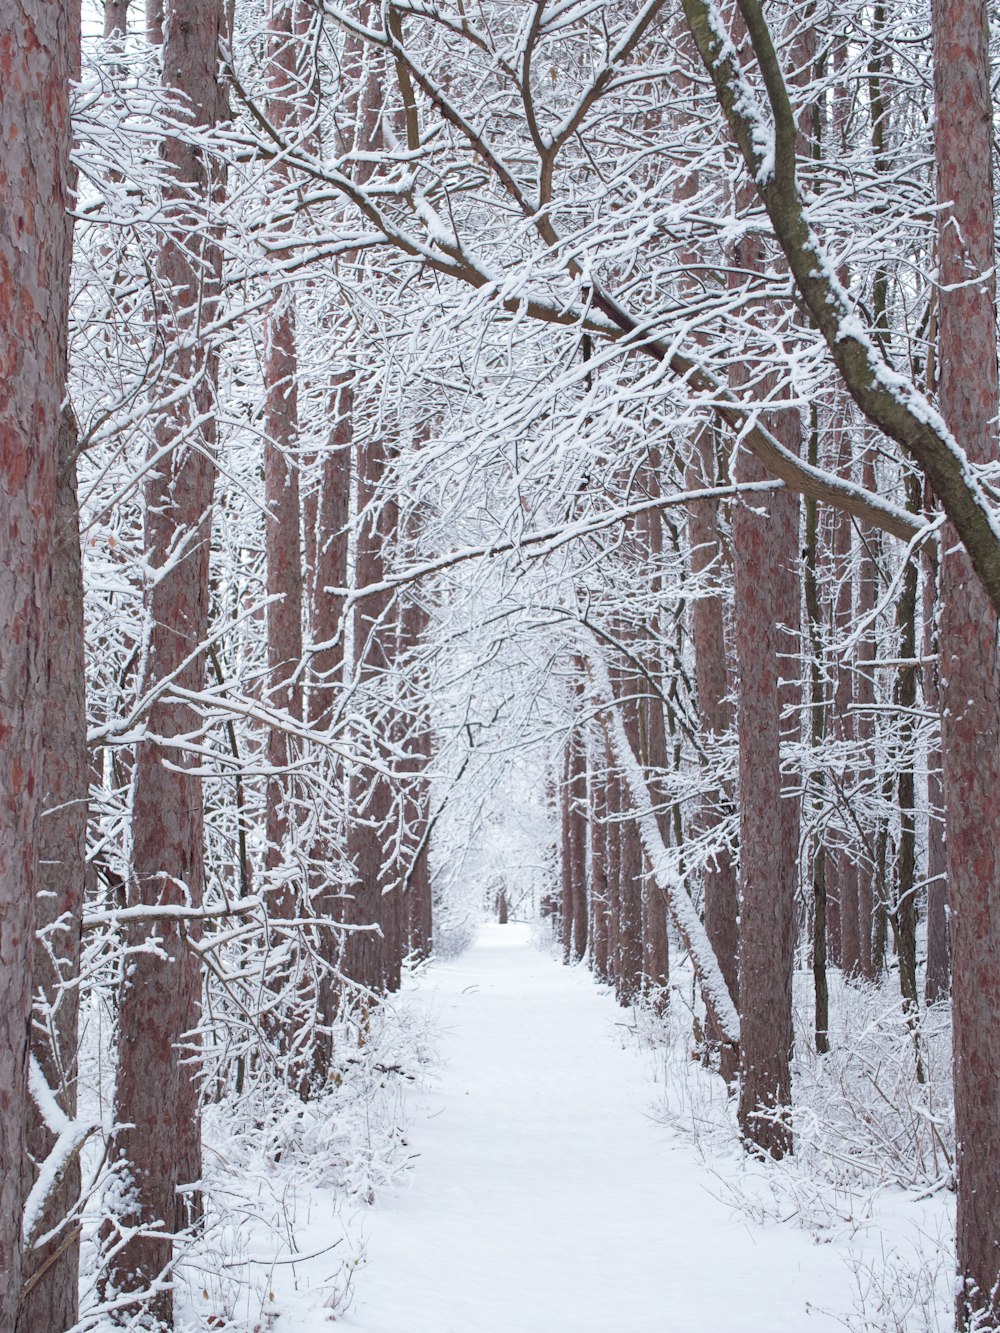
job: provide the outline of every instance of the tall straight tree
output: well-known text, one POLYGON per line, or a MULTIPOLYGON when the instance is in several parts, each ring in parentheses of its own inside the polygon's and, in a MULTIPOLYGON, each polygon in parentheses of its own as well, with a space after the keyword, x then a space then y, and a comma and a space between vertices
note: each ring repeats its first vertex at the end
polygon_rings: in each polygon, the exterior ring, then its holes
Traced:
MULTIPOLYGON (((694 647, 696 688, 703 732, 711 740, 725 735, 733 725, 732 693, 726 646, 724 594, 722 588, 723 551, 718 524, 718 501, 708 499, 687 506, 691 572, 699 581, 698 594, 691 605, 691 630, 694 647)), ((727 846, 721 846, 706 865, 703 877, 704 914, 706 931, 734 1003, 738 1005, 738 885, 735 859, 727 846)), ((707 424, 697 433, 687 474, 688 487, 696 490, 717 484, 714 432, 707 424)), ((721 783, 703 798, 698 816, 701 830, 707 834, 721 823, 733 795, 721 783)), ((728 1080, 735 1073, 735 1069, 723 1070, 728 1080)))
MULTIPOLYGON (((67 403, 60 424, 50 590, 43 762, 42 810, 37 835, 36 935, 32 971, 35 1016, 30 1047, 38 1070, 70 1124, 77 1112, 77 1060, 81 926, 86 868, 86 841, 89 779, 84 630, 84 597, 76 465, 78 438, 75 415, 67 403)), ((29 1165, 32 1187, 44 1176, 44 1161, 53 1152, 69 1148, 42 1207, 37 1211, 23 1265, 23 1295, 18 1329, 66 1329, 77 1322, 79 1314, 79 1216, 81 1132, 62 1127, 67 1137, 59 1144, 58 1126, 50 1125, 34 1098, 29 1106, 29 1165)), ((69 6, 70 78, 80 78, 80 7, 69 6)), ((72 253, 73 223, 68 210, 64 215, 67 264, 72 253)), ((65 331, 69 314, 68 299, 59 317, 65 331)), ((68 186, 75 193, 77 172, 70 171, 68 186)))
MULTIPOLYGON (((131 958, 119 998, 120 1055, 115 1098, 115 1131, 109 1155, 122 1181, 120 1231, 110 1262, 109 1282, 119 1294, 141 1294, 156 1285, 150 1312, 169 1326, 172 1320, 172 1291, 161 1279, 172 1263, 172 1237, 191 1217, 179 1190, 196 1186, 201 1174, 198 1074, 190 1043, 200 1018, 201 970, 188 936, 197 928, 170 910, 200 906, 204 889, 202 788, 183 741, 199 731, 199 717, 190 705, 156 689, 170 681, 192 693, 201 690, 205 675, 204 648, 209 616, 209 559, 215 467, 217 356, 199 333, 217 311, 222 255, 207 209, 220 184, 214 163, 192 136, 179 132, 164 139, 161 152, 169 170, 163 203, 164 235, 156 274, 164 295, 159 333, 165 347, 161 405, 155 414, 153 460, 145 488, 145 555, 153 572, 147 597, 148 643, 142 668, 142 688, 156 697, 146 718, 146 735, 137 747, 131 793, 132 864, 128 893, 130 905, 163 909, 160 920, 131 923, 127 932, 131 958)), ((165 0, 162 31, 162 78, 182 117, 196 129, 213 128, 224 113, 224 94, 218 78, 222 11, 218 0, 165 0)))
MULTIPOLYGON (((270 700, 274 706, 302 719, 302 689, 298 670, 302 657, 303 576, 300 537, 299 467, 295 454, 298 438, 296 314, 293 291, 287 286, 275 293, 265 322, 263 367, 265 391, 264 439, 265 525, 268 594, 267 639, 270 700)), ((267 114, 272 125, 283 136, 294 128, 298 115, 299 0, 273 0, 268 9, 267 114)), ((287 862, 287 845, 291 831, 290 812, 292 805, 288 767, 291 756, 288 738, 279 728, 271 728, 268 739, 268 762, 272 771, 266 791, 267 868, 275 875, 287 862)), ((272 887, 271 911, 280 917, 296 914, 297 887, 283 878, 272 887)), ((279 186, 287 186, 289 171, 280 159, 274 166, 279 186)))
MULTIPOLYGON (((409 707, 404 715, 405 725, 404 738, 409 747, 410 763, 414 771, 407 787, 403 890, 408 951, 419 959, 430 957, 433 941, 433 905, 430 866, 430 842, 432 830, 429 774, 433 743, 430 721, 427 715, 426 682, 419 678, 409 698, 409 707)), ((399 613, 399 649, 401 656, 410 656, 411 663, 426 639, 430 621, 427 609, 418 597, 411 595, 404 600, 399 613)), ((412 517, 406 527, 410 536, 417 525, 412 517)))
POLYGON ((0 1185, 0 1328, 15 1329, 22 1288, 22 1230, 29 1124, 28 1084, 36 894, 36 822, 43 790, 43 742, 51 570, 61 418, 66 386, 70 236, 65 214, 71 202, 69 87, 76 37, 73 7, 17 0, 0 11, 0 323, 0 548, 5 553, 0 572, 0 867, 0 1185))
MULTIPOLYGON (((798 497, 781 491, 757 503, 739 503, 733 513, 732 532, 735 573, 735 645, 739 679, 737 721, 739 747, 740 875, 739 1011, 741 1024, 739 1122, 745 1141, 777 1158, 791 1149, 791 1134, 778 1109, 790 1103, 790 1058, 792 1043, 792 983, 798 848, 798 802, 782 795, 781 749, 783 709, 795 703, 794 668, 786 668, 792 649, 787 631, 798 630, 798 497)), ((766 259, 764 236, 751 230, 734 247, 735 266, 743 273, 761 273, 766 259)), ((801 425, 797 408, 787 408, 772 414, 772 430, 791 453, 800 453, 801 425)), ((736 462, 736 482, 764 481, 767 472, 755 456, 742 448, 736 462)), ((733 375, 734 384, 746 379, 741 367, 733 375)), ((793 723, 783 729, 790 738, 793 723)))
MULTIPOLYGON (((47 704, 43 759, 43 806, 37 834, 38 879, 37 930, 32 977, 35 1005, 32 1053, 37 1062, 36 1077, 42 1077, 71 1125, 77 1113, 77 1060, 81 927, 86 869, 87 800, 90 775, 86 739, 87 732, 83 589, 76 463, 78 435, 72 410, 65 408, 62 422, 52 560, 51 612, 45 684, 47 704)), ((36 1183, 44 1161, 55 1150, 68 1149, 32 1231, 38 1236, 24 1262, 24 1293, 19 1326, 20 1330, 72 1328, 79 1316, 79 1152, 86 1130, 61 1127, 65 1137, 57 1149, 59 1127, 48 1123, 38 1104, 29 1107, 32 1184, 36 1183)))
MULTIPOLYGON (((1000 1326, 1000 1101, 995 1092, 1000 1058, 1000 772, 1000 664, 997 617, 953 529, 945 529, 941 567, 941 646, 942 742, 947 835, 946 844, 952 932, 954 1065, 958 1187, 957 1253, 961 1285, 958 1313, 959 1328, 994 1329, 1000 1326)), ((985 0, 933 0, 933 19, 939 255, 939 390, 942 413, 959 446, 972 465, 997 463, 998 387, 993 173, 993 115, 989 58, 988 8, 985 0)))
MULTIPOLYGON (((349 786, 348 852, 356 868, 346 919, 350 929, 344 941, 342 970, 350 980, 376 991, 398 988, 400 978, 402 915, 398 857, 393 852, 389 823, 393 815, 394 785, 385 769, 392 766, 392 752, 380 746, 381 772, 359 767, 352 771, 349 786)), ((381 487, 389 463, 384 433, 376 430, 357 446, 358 514, 354 574, 359 587, 381 584, 386 575, 390 554, 398 541, 399 517, 397 501, 381 487)), ((394 598, 390 590, 364 596, 355 613, 355 673, 359 686, 366 690, 394 668, 397 639, 394 598)), ((380 721, 378 730, 388 741, 389 725, 380 721)))

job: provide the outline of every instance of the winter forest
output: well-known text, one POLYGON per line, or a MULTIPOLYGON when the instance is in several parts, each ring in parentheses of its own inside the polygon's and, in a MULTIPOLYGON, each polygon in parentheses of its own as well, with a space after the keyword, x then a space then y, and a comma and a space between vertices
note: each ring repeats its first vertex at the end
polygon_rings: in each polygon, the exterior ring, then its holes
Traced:
POLYGON ((147 0, 0 0, 0 1333, 219 1329, 311 1333, 335 1322, 361 1333, 805 1333, 978 1333, 1000 1329, 1000 472, 994 160, 1000 11, 983 0, 147 0))

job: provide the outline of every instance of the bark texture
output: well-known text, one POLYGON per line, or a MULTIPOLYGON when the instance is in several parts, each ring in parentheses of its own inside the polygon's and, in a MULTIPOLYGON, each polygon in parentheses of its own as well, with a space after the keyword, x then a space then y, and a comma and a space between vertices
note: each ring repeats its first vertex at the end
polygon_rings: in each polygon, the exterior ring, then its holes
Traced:
MULTIPOLYGON (((343 944, 341 968, 348 980, 377 992, 398 987, 400 978, 402 920, 400 870, 393 852, 389 824, 393 814, 394 784, 388 774, 357 766, 349 776, 348 853, 354 865, 354 882, 350 889, 344 918, 348 931, 343 944)), ((357 447, 358 522, 355 557, 355 583, 360 587, 378 584, 385 578, 389 556, 398 540, 399 520, 397 501, 384 493, 382 484, 388 462, 387 442, 382 434, 374 434, 357 447)), ((355 677, 362 691, 394 668, 397 639, 393 593, 385 591, 363 597, 355 612, 355 677)), ((384 767, 391 768, 394 759, 387 745, 379 745, 376 757, 384 767)), ((375 722, 374 732, 389 739, 391 718, 375 722)))
MULTIPOLYGON (((925 1003, 932 1004, 947 997, 951 987, 951 966, 948 933, 948 887, 943 815, 944 802, 941 747, 939 743, 930 748, 928 755, 927 800, 928 812, 927 837, 927 945, 925 979, 925 1003)), ((922 679, 924 702, 928 710, 939 713, 941 706, 938 662, 939 638, 937 631, 937 564, 928 562, 923 583, 923 666, 922 679)))
MULTIPOLYGON (((721 587, 721 568, 724 558, 718 527, 718 503, 707 499, 688 506, 688 526, 692 574, 706 584, 706 591, 694 600, 690 615, 695 654, 695 679, 703 732, 713 741, 731 731, 734 719, 726 648, 724 596, 721 587)), ((738 1006, 738 884, 735 860, 727 846, 722 848, 705 868, 703 879, 705 928, 733 1000, 738 1006)), ((717 484, 712 430, 704 428, 695 442, 695 453, 687 476, 691 488, 717 484)), ((706 834, 723 822, 733 796, 721 780, 702 800, 699 818, 701 828, 706 834)))
MULTIPOLYGON (((942 733, 953 960, 954 1079, 958 1176, 957 1251, 960 1280, 959 1327, 996 1328, 1000 1322, 1000 1101, 995 1092, 1000 1059, 1000 753, 1000 679, 996 614, 953 530, 945 530, 941 571, 942 733)), ((942 412, 958 443, 974 465, 997 460, 996 420, 999 400, 996 349, 996 306, 991 103, 986 0, 933 0, 933 18, 939 218, 939 389, 942 412)))
POLYGON ((66 383, 66 326, 70 257, 66 210, 71 201, 69 87, 74 45, 73 8, 16 0, 0 12, 0 491, 0 745, 0 1164, 0 1328, 15 1328, 23 1280, 21 1239, 29 1129, 28 1078, 32 961, 36 923, 35 824, 43 791, 43 737, 51 565, 61 413, 66 383))
MULTIPOLYGON (((732 519, 735 574, 735 641, 739 676, 738 715, 740 797, 740 1073, 739 1122, 746 1143, 779 1158, 791 1149, 791 1134, 778 1109, 790 1103, 790 1054, 792 1043, 792 984, 798 845, 798 801, 782 797, 781 750, 783 705, 794 703, 792 663, 786 665, 799 619, 799 593, 795 564, 798 554, 798 498, 787 493, 775 493, 758 505, 739 504, 732 519)), ((772 428, 791 452, 799 452, 801 429, 797 410, 774 413, 772 428)), ((759 271, 764 260, 762 239, 751 235, 737 245, 736 262, 744 270, 759 271)), ((763 480, 766 472, 756 456, 740 451, 735 476, 740 483, 763 480)))
POLYGON ((598 980, 609 981, 609 918, 610 910, 608 880, 609 874, 608 779, 604 746, 591 735, 589 747, 589 789, 590 811, 588 826, 590 837, 590 894, 589 898, 591 966, 598 980))
MULTIPOLYGON (((75 456, 77 433, 71 410, 64 410, 62 420, 53 548, 43 767, 43 807, 38 829, 37 931, 32 978, 35 1006, 32 1052, 61 1109, 70 1120, 76 1117, 80 944, 86 868, 87 803, 89 783, 84 646, 84 606, 75 456)), ((35 1229, 49 1240, 32 1247, 24 1263, 24 1296, 18 1329, 67 1329, 76 1323, 79 1315, 79 1222, 75 1212, 80 1190, 79 1156, 74 1155, 60 1176, 35 1229)), ((33 1103, 29 1109, 29 1150, 34 1168, 40 1166, 56 1144, 56 1136, 33 1103)))
MULTIPOLYGON (((147 691, 169 677, 186 690, 200 691, 205 677, 204 644, 209 618, 209 560, 214 476, 216 355, 196 331, 212 319, 218 297, 222 255, 201 208, 217 192, 220 180, 204 153, 178 136, 164 141, 162 154, 172 169, 172 183, 164 202, 165 234, 157 275, 168 296, 161 318, 166 355, 162 387, 164 398, 177 397, 156 419, 154 445, 160 458, 146 483, 146 557, 157 575, 148 592, 149 641, 141 679, 147 691)), ((189 1224, 197 1210, 196 1188, 201 1172, 196 1028, 200 1017, 201 965, 188 940, 195 932, 168 915, 153 925, 130 925, 126 941, 133 952, 119 1000, 120 1055, 114 1117, 122 1127, 113 1138, 109 1157, 123 1180, 117 1224, 133 1231, 115 1252, 108 1273, 108 1288, 138 1298, 171 1268, 172 1234, 189 1224)), ((187 704, 161 694, 146 716, 146 737, 137 747, 132 789, 132 871, 128 892, 130 906, 200 906, 204 884, 202 792, 182 740, 199 732, 198 714, 187 704)), ((224 98, 217 76, 222 12, 215 0, 168 0, 164 7, 162 63, 164 86, 182 100, 194 124, 211 127, 223 116, 224 98)), ((152 1315, 169 1325, 173 1317, 170 1287, 159 1290, 149 1304, 152 1315)))
MULTIPOLYGON (((274 297, 265 322, 263 367, 265 394, 264 435, 265 530, 268 596, 267 623, 269 694, 271 705, 299 719, 302 715, 302 687, 297 673, 302 659, 303 570, 300 537, 299 473, 294 454, 298 439, 296 312, 293 294, 286 290, 274 297)), ((266 866, 271 880, 270 911, 281 918, 296 915, 300 888, 280 870, 290 862, 287 845, 293 828, 291 780, 286 770, 293 756, 287 734, 274 727, 269 732, 267 758, 273 772, 266 789, 266 866)), ((272 0, 268 13, 267 114, 275 128, 283 132, 297 119, 297 0, 272 0)), ((275 165, 276 186, 286 185, 288 170, 282 161, 275 165)))
MULTIPOLYGON (((405 881, 403 887, 408 951, 417 959, 429 958, 433 942, 433 900, 430 867, 430 842, 432 830, 428 770, 432 759, 433 737, 422 694, 424 682, 419 680, 415 693, 404 715, 412 776, 407 785, 404 848, 405 881)), ((417 597, 409 596, 400 610, 399 653, 412 658, 424 642, 429 624, 428 611, 417 597)))

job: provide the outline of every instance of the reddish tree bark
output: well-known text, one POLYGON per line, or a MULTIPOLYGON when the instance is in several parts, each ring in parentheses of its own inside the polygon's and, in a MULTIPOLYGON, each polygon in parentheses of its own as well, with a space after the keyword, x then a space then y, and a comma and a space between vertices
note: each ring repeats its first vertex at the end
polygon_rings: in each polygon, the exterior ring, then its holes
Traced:
POLYGON ((590 836, 590 957, 593 973, 602 981, 609 981, 609 901, 608 878, 609 873, 608 782, 603 743, 595 746, 591 737, 589 764, 590 780, 589 784, 590 814, 588 821, 590 836))
MULTIPOLYGON (((930 748, 928 755, 927 797, 928 811, 927 836, 927 944, 925 978, 925 1002, 931 1004, 948 997, 951 985, 951 969, 948 936, 948 887, 943 815, 942 758, 940 741, 930 748)), ((924 659, 922 678, 924 701, 928 710, 940 712, 940 693, 937 657, 939 646, 936 624, 937 603, 936 586, 937 565, 927 560, 925 564, 923 586, 923 632, 922 655, 924 659)))
POLYGON ((574 865, 572 803, 573 760, 572 755, 573 738, 571 731, 564 742, 559 797, 560 829, 560 884, 561 888, 560 939, 564 964, 572 962, 573 920, 576 900, 573 887, 574 865))
MULTIPOLYGON (((695 655, 695 679, 703 732, 713 739, 726 734, 733 726, 733 710, 725 640, 725 607, 720 585, 723 554, 718 532, 717 501, 705 500, 687 506, 692 575, 709 582, 714 593, 694 599, 691 610, 691 626, 695 655)), ((722 849, 706 867, 703 876, 704 915, 706 931, 733 1001, 738 1007, 738 887, 735 861, 728 849, 722 849)), ((706 426, 698 434, 687 476, 691 489, 715 485, 717 481, 712 430, 706 426)), ((721 786, 703 797, 699 814, 700 828, 708 833, 724 819, 732 795, 721 786)))
MULTIPOLYGON (((33 972, 35 1011, 32 1052, 61 1109, 71 1119, 75 1118, 79 995, 80 933, 86 872, 87 804, 90 772, 86 740, 87 731, 83 585, 75 461, 77 430, 71 410, 65 409, 62 421, 53 549, 43 766, 43 808, 38 830, 38 897, 33 972)), ((50 1238, 26 1254, 23 1275, 26 1292, 20 1314, 19 1329, 66 1329, 79 1318, 79 1224, 74 1212, 80 1193, 79 1159, 75 1155, 58 1181, 38 1222, 37 1232, 50 1238)), ((55 1136, 33 1103, 30 1110, 28 1147, 33 1162, 40 1165, 55 1146, 55 1136)))
MULTIPOLYGON (((406 716, 406 742, 413 774, 406 787, 406 821, 404 847, 405 880, 403 887, 408 949, 418 959, 428 958, 432 953, 433 931, 433 906, 430 867, 430 791, 427 773, 432 758, 432 733, 418 685, 412 703, 412 712, 406 716)), ((427 610, 416 597, 410 596, 404 601, 400 614, 399 654, 404 658, 412 656, 425 640, 429 621, 427 610)))
POLYGON ((622 820, 625 812, 625 796, 621 776, 614 765, 614 758, 610 743, 606 741, 605 815, 606 820, 604 844, 605 850, 606 906, 608 962, 607 979, 617 990, 620 967, 620 951, 621 887, 624 856, 622 820))
MULTIPOLYGON (((336 378, 328 402, 330 426, 326 449, 320 462, 318 486, 304 498, 309 622, 312 645, 308 691, 308 719, 311 730, 321 734, 330 727, 337 700, 344 690, 345 598, 328 590, 348 586, 348 532, 352 467, 353 393, 346 375, 336 378)), ((316 1075, 323 1080, 339 1001, 338 987, 333 972, 339 958, 341 935, 336 925, 343 913, 344 905, 339 884, 331 884, 327 867, 333 855, 332 841, 340 831, 319 828, 311 846, 311 895, 314 913, 319 923, 317 946, 321 957, 316 1000, 319 1037, 314 1057, 316 1075)), ((338 781, 335 761, 322 752, 315 761, 330 786, 338 781)))
MULTIPOLYGON (((643 913, 645 862, 640 830, 634 817, 620 773, 618 779, 618 814, 626 816, 619 826, 620 851, 617 913, 615 986, 619 1002, 625 1005, 632 1003, 643 990, 643 913)), ((612 673, 613 687, 620 704, 627 740, 638 760, 642 763, 641 697, 648 688, 645 679, 630 666, 612 673)), ((632 637, 622 633, 623 640, 632 637)))
MULTIPOLYGON (((839 903, 840 946, 839 953, 840 964, 846 976, 855 977, 861 972, 861 949, 857 857, 855 849, 842 843, 827 860, 827 890, 839 903)), ((834 638, 836 642, 847 634, 852 626, 853 580, 851 574, 852 542, 852 523, 849 515, 836 510, 831 514, 833 527, 831 557, 836 590, 832 611, 834 638)), ((835 666, 832 716, 834 739, 841 744, 849 744, 854 738, 854 716, 852 712, 854 673, 846 663, 835 666)), ((842 476, 850 477, 850 460, 847 454, 848 438, 845 430, 842 440, 839 470, 842 476)))
MULTIPOLYGON (((957 1148, 957 1257, 962 1286, 957 1309, 959 1327, 996 1328, 1000 1322, 1000 1101, 995 1092, 1000 1060, 1000 678, 997 645, 997 617, 951 526, 943 534, 941 572, 941 648, 942 740, 953 961, 954 1080, 957 1148)), ((996 421, 1000 402, 996 353, 996 299, 992 151, 993 125, 986 0, 933 0, 933 16, 939 262, 939 390, 942 413, 959 446, 974 465, 997 461, 996 421)))
MULTIPOLYGON (((741 893, 739 979, 741 1038, 739 1112, 740 1129, 747 1143, 777 1158, 791 1150, 791 1134, 786 1122, 772 1112, 790 1103, 790 1055, 792 1044, 792 983, 798 848, 798 802, 781 796, 782 705, 794 703, 793 668, 783 663, 793 644, 781 627, 797 631, 799 618, 798 582, 795 567, 798 554, 798 498, 787 493, 775 493, 759 503, 737 505, 732 519, 735 569, 735 641, 740 683, 738 705, 740 800, 740 883, 741 893)), ((787 448, 799 453, 801 428, 797 410, 775 412, 771 427, 787 448)), ((745 270, 759 271, 764 257, 761 237, 749 236, 736 245, 736 263, 745 270)), ((735 470, 738 483, 765 480, 766 472, 754 456, 741 449, 735 470)))
MULTIPOLYGON (((217 303, 222 257, 213 232, 205 223, 205 208, 218 189, 218 178, 202 150, 176 136, 165 139, 162 152, 172 171, 164 202, 165 234, 157 275, 168 296, 161 315, 165 348, 164 397, 183 391, 156 419, 153 444, 159 459, 147 478, 145 499, 147 560, 157 574, 146 599, 151 633, 141 682, 146 691, 170 677, 181 688, 199 692, 206 672, 201 646, 208 630, 210 534, 214 479, 216 353, 194 332, 212 319, 217 303)), ((131 923, 126 933, 132 957, 119 997, 120 1054, 110 1159, 128 1187, 120 1192, 120 1226, 137 1229, 114 1253, 107 1280, 119 1294, 142 1294, 171 1265, 171 1234, 185 1226, 193 1211, 178 1191, 194 1188, 201 1174, 196 1048, 190 1035, 200 1018, 201 970, 184 924, 168 915, 153 925, 131 923)), ((132 872, 128 890, 130 906, 200 906, 204 882, 202 792, 190 756, 176 742, 199 731, 199 719, 192 707, 163 695, 152 705, 146 719, 146 737, 137 747, 132 789, 132 872)), ((211 127, 224 115, 224 95, 217 78, 221 9, 216 0, 167 0, 163 13, 163 85, 182 100, 194 124, 211 127)), ((172 1292, 167 1288, 152 1298, 151 1313, 168 1325, 172 1318, 172 1292)))
MULTIPOLYGON (((654 602, 652 614, 645 630, 645 654, 652 676, 644 685, 640 724, 644 745, 641 761, 650 773, 650 788, 658 804, 657 821, 665 846, 671 842, 670 814, 664 780, 669 764, 664 706, 655 689, 661 677, 662 644, 664 633, 662 609, 663 584, 661 575, 656 571, 649 583, 654 602)), ((643 885, 643 986, 660 1007, 665 1001, 669 975, 669 948, 666 900, 652 873, 646 873, 643 885)), ((654 570, 658 570, 663 554, 662 514, 655 509, 641 516, 637 530, 642 555, 652 560, 654 570)), ((653 449, 642 476, 649 498, 659 498, 661 457, 658 449, 653 449)))
MULTIPOLYGON (((877 654, 877 640, 874 626, 870 626, 862 635, 857 646, 854 691, 856 710, 855 733, 864 757, 858 778, 874 781, 874 764, 873 757, 875 688, 873 663, 877 654)), ((873 981, 882 969, 882 957, 876 957, 875 925, 876 895, 875 848, 871 845, 863 847, 857 859, 860 963, 862 976, 873 981)), ((862 619, 869 617, 875 609, 877 592, 877 570, 873 552, 876 535, 870 531, 865 534, 859 564, 857 582, 857 615, 862 619)), ((874 490, 874 469, 870 458, 865 466, 865 484, 874 490)))
MULTIPOLYGON (((299 719, 302 715, 302 687, 297 673, 302 659, 303 576, 300 537, 299 472, 293 455, 298 438, 296 314, 293 295, 287 288, 275 294, 265 321, 263 368, 265 394, 264 437, 265 531, 268 593, 267 628, 269 695, 271 704, 299 719)), ((268 8, 267 115, 277 130, 282 133, 297 120, 298 0, 272 0, 268 8)), ((287 845, 293 826, 290 818, 291 790, 287 770, 292 754, 287 734, 273 727, 268 736, 267 758, 273 772, 266 786, 266 867, 272 878, 287 860, 287 845)), ((282 881, 272 886, 269 908, 279 918, 296 915, 298 894, 295 884, 282 881)), ((289 169, 281 160, 275 165, 276 185, 286 185, 289 169)))
POLYGON ((574 658, 573 721, 565 746, 564 794, 563 809, 564 828, 563 839, 563 947, 565 962, 577 962, 583 958, 587 950, 589 919, 587 873, 587 756, 585 739, 579 725, 578 710, 584 689, 582 662, 574 658))
MULTIPOLYGON (((344 918, 348 931, 343 944, 341 968, 347 979, 375 991, 399 988, 402 949, 402 933, 400 869, 393 854, 389 825, 393 813, 394 793, 391 777, 358 767, 349 775, 348 854, 355 867, 355 879, 348 895, 344 918)), ((357 447, 358 522, 354 574, 357 587, 381 584, 387 571, 388 557, 398 540, 398 506, 394 498, 383 493, 382 486, 389 458, 383 435, 375 433, 357 447)), ((373 686, 381 675, 394 669, 397 638, 392 592, 384 591, 366 596, 355 609, 355 678, 362 691, 373 686)), ((392 767, 392 753, 385 747, 376 756, 383 765, 392 767)), ((384 721, 378 729, 388 736, 389 725, 384 721)))
POLYGON ((5 555, 0 570, 0 1025, 0 1303, 0 1328, 15 1328, 23 1281, 21 1239, 29 1129, 28 1074, 32 963, 36 921, 36 820, 43 791, 43 737, 52 549, 62 403, 65 396, 70 238, 65 215, 71 201, 69 91, 75 39, 73 9, 15 0, 0 11, 0 286, 0 547, 5 555))
MULTIPOLYGON (((35 1011, 30 1050, 61 1109, 71 1119, 76 1118, 80 932, 85 883, 89 764, 86 741, 87 725, 83 585, 76 470, 77 428, 72 410, 66 405, 60 418, 51 573, 42 768, 42 806, 37 835, 36 939, 31 966, 35 1011)), ((33 1245, 23 1259, 23 1292, 18 1329, 68 1329, 79 1318, 79 1224, 75 1213, 80 1191, 79 1158, 72 1156, 36 1221, 35 1232, 50 1239, 33 1245)), ((38 1168, 55 1146, 56 1138, 32 1099, 29 1103, 28 1147, 31 1163, 29 1187, 35 1183, 38 1168)), ((80 6, 69 5, 70 78, 80 77, 80 6)), ((64 215, 67 268, 72 256, 73 222, 68 211, 64 215)), ((65 359, 69 309, 68 298, 61 314, 62 354, 65 359)), ((67 185, 75 195, 78 174, 71 167, 67 185)))

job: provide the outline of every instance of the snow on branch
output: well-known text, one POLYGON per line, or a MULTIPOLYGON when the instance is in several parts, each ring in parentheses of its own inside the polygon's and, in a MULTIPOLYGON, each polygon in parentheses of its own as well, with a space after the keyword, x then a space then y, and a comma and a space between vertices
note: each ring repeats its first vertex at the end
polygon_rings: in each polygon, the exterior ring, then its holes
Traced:
POLYGON ((690 956, 708 1014, 726 1046, 739 1047, 740 1020, 704 927, 684 886, 672 870, 669 852, 663 842, 653 809, 647 784, 627 736, 604 656, 593 634, 581 627, 578 631, 580 650, 587 662, 591 693, 627 787, 653 879, 666 898, 672 920, 690 956))

